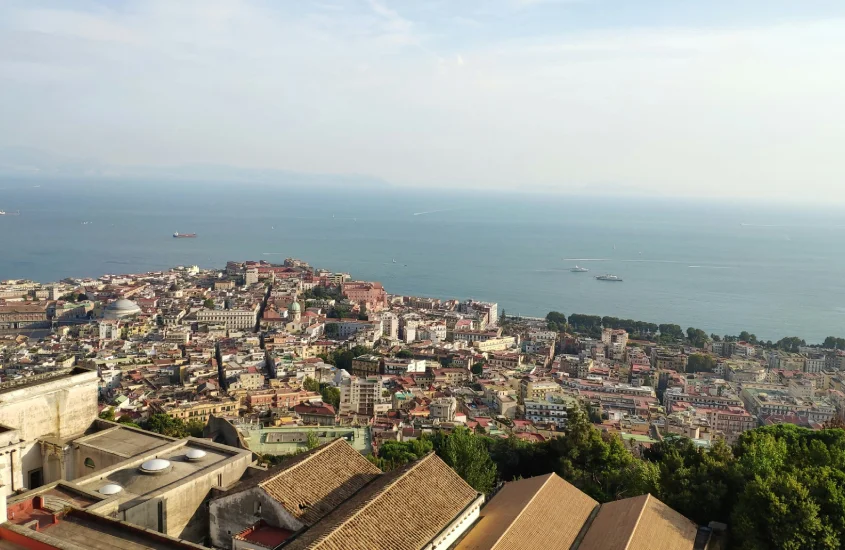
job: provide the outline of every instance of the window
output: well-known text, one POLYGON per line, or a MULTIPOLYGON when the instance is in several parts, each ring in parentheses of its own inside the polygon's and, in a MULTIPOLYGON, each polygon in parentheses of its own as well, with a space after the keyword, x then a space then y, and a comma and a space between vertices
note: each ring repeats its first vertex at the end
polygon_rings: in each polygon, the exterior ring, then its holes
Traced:
POLYGON ((84 466, 87 468, 95 469, 95 464, 93 460, 89 457, 90 458, 85 458, 84 462, 84 466))

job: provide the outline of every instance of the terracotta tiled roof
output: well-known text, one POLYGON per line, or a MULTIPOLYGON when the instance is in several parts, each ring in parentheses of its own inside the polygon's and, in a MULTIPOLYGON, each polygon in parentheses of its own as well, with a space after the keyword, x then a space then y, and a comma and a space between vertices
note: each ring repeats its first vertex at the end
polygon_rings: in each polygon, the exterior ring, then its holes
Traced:
POLYGON ((604 504, 586 534, 578 550, 692 550, 697 532, 697 526, 692 522, 649 494, 604 504))
POLYGON ((347 499, 367 483, 380 474, 380 470, 342 439, 338 439, 309 452, 299 456, 282 465, 279 473, 261 481, 258 485, 277 501, 293 516, 306 525, 312 525, 347 499))
POLYGON ((343 440, 337 439, 305 453, 296 456, 271 469, 240 481, 226 491, 227 496, 258 486, 265 490, 270 497, 277 501, 292 515, 305 525, 311 525, 352 495, 382 472, 343 440))
POLYGON ((550 474, 507 483, 481 511, 481 518, 469 533, 456 545, 455 550, 498 550, 569 549, 590 516, 600 506, 597 502, 555 474, 550 474))
POLYGON ((369 484, 318 523, 287 544, 286 550, 314 549, 327 550, 371 550, 375 548, 388 548, 392 550, 419 550, 453 521, 479 495, 437 456, 432 453, 424 458, 381 476, 369 484))

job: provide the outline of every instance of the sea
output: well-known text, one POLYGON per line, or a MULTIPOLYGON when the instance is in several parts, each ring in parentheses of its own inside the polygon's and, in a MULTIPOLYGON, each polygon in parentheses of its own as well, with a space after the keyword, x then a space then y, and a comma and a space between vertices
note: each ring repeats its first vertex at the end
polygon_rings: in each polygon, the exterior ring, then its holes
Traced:
POLYGON ((0 216, 0 279, 26 278, 44 282, 77 277, 157 271, 180 265, 222 268, 228 260, 263 260, 280 263, 287 257, 297 257, 317 267, 350 273, 356 279, 381 281, 390 293, 494 301, 509 315, 543 316, 550 311, 604 315, 697 328, 722 335, 748 331, 767 341, 795 335, 817 344, 827 336, 845 337, 845 217, 840 209, 741 201, 571 196, 483 190, 466 191, 372 186, 337 188, 231 183, 189 183, 154 181, 71 181, 29 178, 0 180, 0 209, 21 214, 0 216), (620 276, 624 282, 599 282, 594 276, 608 273, 620 276), (196 239, 173 239, 174 232, 199 234, 196 239), (590 269, 587 274, 569 271, 577 265, 590 269))

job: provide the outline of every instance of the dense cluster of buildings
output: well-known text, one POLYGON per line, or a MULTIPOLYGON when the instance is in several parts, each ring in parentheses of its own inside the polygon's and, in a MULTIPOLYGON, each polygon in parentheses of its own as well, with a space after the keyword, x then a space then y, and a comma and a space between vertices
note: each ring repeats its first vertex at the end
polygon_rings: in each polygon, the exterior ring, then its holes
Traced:
MULTIPOLYGON (((142 538, 155 531, 161 537, 136 548, 194 548, 199 544, 233 548, 490 548, 533 529, 517 517, 532 517, 535 496, 568 503, 572 525, 556 526, 582 539, 581 548, 613 548, 601 526, 617 513, 638 514, 672 524, 683 540, 695 538, 695 528, 654 499, 632 500, 614 512, 555 477, 517 482, 508 486, 488 504, 434 455, 384 475, 361 455, 376 453, 385 441, 406 441, 459 426, 497 436, 543 441, 566 427, 568 411, 581 402, 591 421, 640 449, 672 434, 684 435, 705 447, 722 438, 730 443, 755 426, 787 422, 815 429, 845 414, 845 354, 811 347, 792 354, 741 342, 709 342, 703 349, 632 340, 624 330, 605 328, 599 337, 550 331, 543 319, 500 317, 495 303, 390 295, 379 282, 356 281, 348 274, 315 269, 301 260, 287 259, 282 266, 265 262, 230 262, 221 270, 181 267, 159 272, 62 281, 46 285, 23 280, 0 283, 0 445, 0 476, 12 515, 0 530, 0 542, 32 530, 48 538, 69 529, 95 529, 142 538), (200 438, 174 439, 133 428, 156 415, 166 415, 200 438), (268 470, 266 457, 309 451, 268 470), (384 546, 393 536, 410 543, 384 546), (96 418, 104 410, 118 423, 96 418)), ((638 523, 625 527, 628 542, 637 538, 638 523)))

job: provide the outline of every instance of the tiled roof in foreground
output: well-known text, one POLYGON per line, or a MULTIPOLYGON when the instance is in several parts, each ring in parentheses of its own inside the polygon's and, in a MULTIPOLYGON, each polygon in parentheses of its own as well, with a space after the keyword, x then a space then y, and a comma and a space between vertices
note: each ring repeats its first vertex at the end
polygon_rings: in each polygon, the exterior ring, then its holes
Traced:
POLYGON ((692 550, 697 532, 697 525, 659 500, 647 494, 640 496, 603 504, 578 549, 583 550, 692 550))
POLYGON ((481 518, 468 534, 456 545, 455 550, 476 550, 569 549, 590 517, 599 506, 597 502, 555 474, 540 476, 507 483, 481 511, 481 518))
POLYGON ((341 504, 369 482, 381 474, 381 470, 366 459, 343 439, 336 439, 309 452, 298 456, 282 464, 274 474, 256 483, 284 507, 291 515, 306 525, 311 525, 341 504))
POLYGON ((378 548, 388 548, 392 550, 418 550, 430 541, 480 495, 465 482, 435 454, 431 453, 426 457, 377 478, 336 509, 285 546, 285 550, 315 549, 324 550, 370 550, 378 548))

